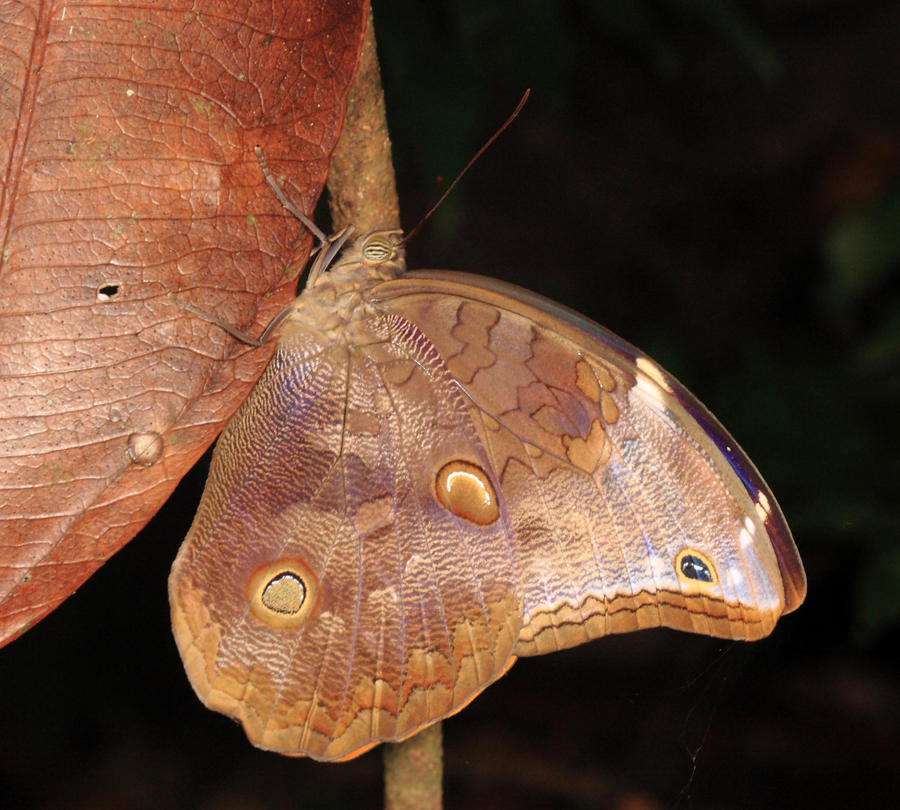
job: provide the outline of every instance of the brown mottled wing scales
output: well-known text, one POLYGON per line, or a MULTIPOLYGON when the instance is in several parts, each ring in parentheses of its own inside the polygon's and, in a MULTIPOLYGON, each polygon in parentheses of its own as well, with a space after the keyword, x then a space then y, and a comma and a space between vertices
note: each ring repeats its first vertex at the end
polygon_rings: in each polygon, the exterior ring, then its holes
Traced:
POLYGON ((430 337, 465 393, 496 473, 513 525, 523 573, 526 619, 515 651, 519 655, 536 654, 571 646, 604 634, 660 625, 727 638, 756 639, 769 633, 780 614, 797 606, 806 592, 803 571, 789 531, 771 493, 733 440, 689 393, 642 354, 602 328, 534 294, 489 279, 444 271, 424 271, 382 284, 370 294, 375 305, 409 319, 430 337))
POLYGON ((250 739, 260 747, 328 760, 354 756, 379 741, 399 739, 458 709, 509 667, 522 623, 522 597, 512 531, 505 510, 491 524, 476 526, 440 506, 434 498, 435 473, 448 458, 491 470, 466 402, 433 348, 418 330, 399 318, 371 318, 350 343, 332 342, 297 326, 283 339, 266 373, 219 440, 201 507, 173 568, 169 586, 175 635, 194 688, 208 706, 241 720, 250 739))

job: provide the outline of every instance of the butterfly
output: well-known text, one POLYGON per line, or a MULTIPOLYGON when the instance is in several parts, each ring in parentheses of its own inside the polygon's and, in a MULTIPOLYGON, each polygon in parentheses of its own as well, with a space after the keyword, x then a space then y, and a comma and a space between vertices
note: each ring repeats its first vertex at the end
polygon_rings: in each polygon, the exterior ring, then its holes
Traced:
POLYGON ((686 389, 638 349, 581 315, 521 288, 482 276, 448 271, 405 272, 401 232, 382 228, 349 241, 349 231, 325 243, 301 294, 286 311, 271 364, 218 440, 197 515, 171 569, 169 592, 175 638, 193 687, 205 705, 240 721, 252 743, 265 749, 323 760, 352 759, 380 742, 400 740, 459 710, 510 668, 517 658, 567 648, 607 634, 663 626, 730 639, 759 639, 806 596, 805 573, 791 534, 774 497, 749 459, 719 423, 686 389))

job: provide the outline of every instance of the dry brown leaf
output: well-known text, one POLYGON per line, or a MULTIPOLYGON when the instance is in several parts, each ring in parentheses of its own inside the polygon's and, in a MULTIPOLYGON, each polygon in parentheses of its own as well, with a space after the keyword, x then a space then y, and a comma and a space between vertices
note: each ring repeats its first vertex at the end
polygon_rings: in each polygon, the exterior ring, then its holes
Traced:
POLYGON ((309 211, 319 195, 343 120, 345 97, 356 67, 365 24, 366 0, 339 2, 176 0, 163 6, 41 4, 34 1, 0 6, 0 166, 4 166, 0 227, 0 644, 15 637, 52 610, 140 529, 215 437, 263 370, 273 348, 251 349, 176 305, 170 293, 256 335, 294 295, 296 273, 308 254, 310 239, 284 211, 266 186, 252 147, 260 144, 295 204, 309 211))

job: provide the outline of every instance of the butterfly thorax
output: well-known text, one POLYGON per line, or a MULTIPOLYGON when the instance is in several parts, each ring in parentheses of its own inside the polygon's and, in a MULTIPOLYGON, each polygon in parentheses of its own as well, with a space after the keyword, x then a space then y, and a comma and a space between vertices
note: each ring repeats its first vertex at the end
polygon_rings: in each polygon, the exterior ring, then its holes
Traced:
POLYGON ((354 339, 357 325, 371 314, 367 299, 367 292, 378 283, 399 277, 405 272, 405 255, 400 239, 402 233, 394 229, 377 229, 364 234, 342 250, 332 262, 325 250, 312 266, 306 287, 291 306, 294 311, 287 319, 281 334, 281 340, 289 339, 299 331, 312 330, 319 333, 330 342, 343 343, 354 339))

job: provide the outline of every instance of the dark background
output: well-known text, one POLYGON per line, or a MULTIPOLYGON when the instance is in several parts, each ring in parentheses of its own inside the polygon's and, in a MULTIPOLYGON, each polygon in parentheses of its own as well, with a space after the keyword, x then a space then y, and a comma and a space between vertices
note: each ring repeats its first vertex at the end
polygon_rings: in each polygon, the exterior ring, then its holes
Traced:
MULTIPOLYGON (((410 267, 448 267, 509 279, 568 304, 639 345, 685 382, 733 432, 768 479, 791 524, 809 575, 809 600, 762 642, 746 646, 661 630, 608 638, 565 653, 522 661, 462 713, 444 724, 448 808, 861 808, 893 806, 900 794, 900 670, 895 652, 900 641, 900 462, 900 3, 859 0, 658 0, 428 3, 395 0, 376 5, 376 23, 406 226, 412 226, 434 193, 436 176, 451 177, 509 113, 526 87, 534 93, 521 116, 481 160, 410 249, 410 267)), ((256 752, 233 723, 202 708, 189 688, 169 632, 165 577, 198 500, 206 469, 193 471, 155 521, 55 613, 0 654, 0 806, 47 808, 282 808, 379 807, 381 751, 338 766, 256 752)))

